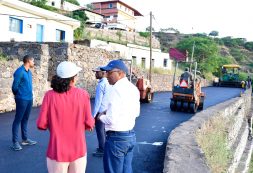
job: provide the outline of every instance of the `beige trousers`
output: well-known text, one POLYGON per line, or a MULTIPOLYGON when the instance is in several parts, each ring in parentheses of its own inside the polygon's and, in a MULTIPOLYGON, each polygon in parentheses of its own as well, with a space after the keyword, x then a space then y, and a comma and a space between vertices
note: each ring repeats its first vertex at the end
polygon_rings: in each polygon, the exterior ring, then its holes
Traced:
POLYGON ((87 162, 87 155, 85 156, 80 158, 75 160, 76 161, 70 162, 58 162, 55 160, 51 160, 51 159, 47 157, 47 163, 48 173, 85 173, 87 162))

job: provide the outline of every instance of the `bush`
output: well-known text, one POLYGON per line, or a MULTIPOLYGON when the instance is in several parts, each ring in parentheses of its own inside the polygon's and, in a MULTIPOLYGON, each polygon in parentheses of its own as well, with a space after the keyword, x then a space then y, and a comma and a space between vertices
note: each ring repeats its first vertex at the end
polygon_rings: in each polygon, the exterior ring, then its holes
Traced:
POLYGON ((29 2, 30 4, 35 6, 51 11, 56 12, 59 10, 51 6, 46 5, 47 1, 48 0, 33 0, 29 2))
POLYGON ((139 35, 143 37, 148 38, 150 35, 150 33, 148 32, 139 32, 139 35))
POLYGON ((244 47, 250 51, 253 51, 253 42, 246 42, 244 45, 244 47))
POLYGON ((0 54, 0 61, 7 61, 7 56, 3 54, 0 54))
POLYGON ((245 81, 247 79, 248 75, 248 73, 242 72, 240 72, 239 75, 239 80, 242 81, 242 80, 245 81))
POLYGON ((237 60, 235 61, 241 62, 245 60, 247 58, 246 55, 241 52, 241 49, 235 48, 231 48, 230 50, 230 54, 237 60))

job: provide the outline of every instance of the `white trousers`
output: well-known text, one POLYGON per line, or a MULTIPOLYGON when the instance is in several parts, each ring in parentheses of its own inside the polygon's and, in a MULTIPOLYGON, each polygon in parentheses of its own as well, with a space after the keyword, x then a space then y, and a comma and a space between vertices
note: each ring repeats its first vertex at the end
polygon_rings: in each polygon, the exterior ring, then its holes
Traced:
POLYGON ((75 160, 76 161, 70 162, 58 162, 55 160, 51 160, 51 159, 47 157, 47 163, 48 173, 85 173, 87 162, 87 155, 85 156, 80 158, 75 160))

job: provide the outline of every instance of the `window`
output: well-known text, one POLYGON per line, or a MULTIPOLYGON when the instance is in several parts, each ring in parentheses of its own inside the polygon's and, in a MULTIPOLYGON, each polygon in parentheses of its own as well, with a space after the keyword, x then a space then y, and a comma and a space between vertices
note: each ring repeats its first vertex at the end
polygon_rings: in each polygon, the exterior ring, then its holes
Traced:
POLYGON ((155 61, 153 58, 151 63, 152 69, 154 67, 155 61))
POLYGON ((132 56, 132 60, 133 66, 136 66, 137 65, 137 61, 136 56, 132 56))
POLYGON ((65 31, 56 29, 56 41, 63 42, 65 41, 65 31))
POLYGON ((51 4, 53 6, 55 6, 55 2, 53 0, 51 4))
POLYGON ((164 59, 163 65, 164 67, 168 67, 168 59, 164 59))
POLYGON ((108 3, 108 8, 113 8, 113 4, 111 2, 109 5, 108 3))
POLYGON ((141 65, 141 67, 145 69, 146 67, 146 58, 142 58, 141 65))
POLYGON ((23 33, 23 20, 18 19, 16 18, 10 17, 9 20, 9 31, 20 33, 23 33))
POLYGON ((117 15, 113 15, 114 18, 117 18, 119 16, 117 15))

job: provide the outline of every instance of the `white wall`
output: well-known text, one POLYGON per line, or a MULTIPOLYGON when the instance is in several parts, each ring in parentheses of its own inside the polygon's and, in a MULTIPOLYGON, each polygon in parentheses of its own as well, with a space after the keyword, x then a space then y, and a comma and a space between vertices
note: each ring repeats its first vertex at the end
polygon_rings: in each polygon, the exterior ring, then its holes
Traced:
POLYGON ((52 6, 52 2, 54 2, 54 6, 53 7, 60 9, 61 7, 61 0, 47 0, 47 5, 52 6))
MULTIPOLYGON (((119 52, 121 57, 124 58, 128 59, 132 59, 132 56, 135 56, 136 58, 137 65, 141 66, 142 57, 143 58, 145 58, 145 67, 148 69, 150 65, 150 52, 149 48, 141 46, 134 45, 132 44, 128 44, 127 46, 119 44, 113 43, 108 43, 103 41, 97 40, 91 40, 90 48, 99 48, 104 49, 108 51, 115 51, 119 52)), ((157 49, 153 49, 152 54, 152 59, 154 59, 155 60, 154 67, 167 69, 171 69, 172 65, 172 61, 171 61, 168 53, 162 53, 161 50, 157 49), (164 67, 163 65, 164 59, 167 59, 168 64, 167 67, 164 67)))
MULTIPOLYGON (((81 7, 76 5, 65 1, 63 4, 63 9, 67 11, 72 11, 76 10, 80 8, 81 7)), ((47 5, 52 6, 52 3, 53 1, 55 5, 52 7, 58 8, 56 9, 61 9, 61 0, 48 0, 47 3, 47 5)))
POLYGON ((62 30, 65 31, 65 41, 68 42, 73 42, 73 31, 72 26, 58 22, 53 20, 37 19, 35 18, 41 18, 38 16, 36 16, 27 12, 25 12, 2 5, 0 5, 0 10, 2 14, 13 14, 17 15, 12 17, 23 20, 23 33, 18 33, 10 31, 9 30, 9 16, 7 15, 0 15, 1 26, 0 29, 0 41, 9 41, 13 38, 16 41, 36 41, 36 36, 37 24, 45 25, 44 26, 44 42, 56 42, 56 29, 62 30), (26 16, 24 17, 15 17, 17 16, 26 16), (26 17, 31 17, 29 18, 24 18, 26 17))
POLYGON ((89 18, 86 22, 90 21, 88 22, 98 23, 103 21, 103 16, 99 15, 95 13, 93 13, 89 11, 85 11, 86 16, 89 18))

